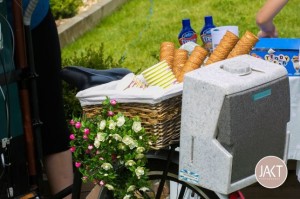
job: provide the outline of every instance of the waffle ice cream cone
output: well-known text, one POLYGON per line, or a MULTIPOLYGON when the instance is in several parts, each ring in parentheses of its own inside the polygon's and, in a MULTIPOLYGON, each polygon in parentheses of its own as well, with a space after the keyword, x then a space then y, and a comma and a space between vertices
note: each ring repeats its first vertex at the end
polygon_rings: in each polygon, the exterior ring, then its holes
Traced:
POLYGON ((249 54, 252 48, 257 42, 259 40, 258 37, 249 31, 246 31, 245 33, 237 43, 230 53, 227 58, 231 58, 237 56, 245 54, 249 54))
POLYGON ((173 68, 172 67, 173 73, 174 73, 177 78, 181 72, 183 67, 184 67, 184 65, 188 59, 188 51, 187 51, 183 49, 176 49, 174 53, 174 57, 173 68))
POLYGON ((197 65, 199 66, 197 68, 201 66, 203 63, 208 54, 208 51, 202 47, 200 46, 196 46, 192 52, 188 60, 188 61, 193 63, 197 65))
POLYGON ((229 31, 227 31, 221 40, 219 44, 212 53, 205 64, 206 65, 208 65, 212 63, 226 59, 229 54, 235 46, 237 43, 239 39, 236 35, 229 31))
POLYGON ((196 69, 200 67, 204 61, 208 54, 208 51, 203 48, 200 46, 196 46, 182 68, 182 70, 176 76, 178 82, 182 82, 184 77, 184 74, 191 71, 196 69))
POLYGON ((173 67, 174 55, 175 48, 175 44, 171 42, 162 42, 160 46, 160 59, 159 57, 160 61, 161 61, 165 60, 167 63, 171 68, 173 67))

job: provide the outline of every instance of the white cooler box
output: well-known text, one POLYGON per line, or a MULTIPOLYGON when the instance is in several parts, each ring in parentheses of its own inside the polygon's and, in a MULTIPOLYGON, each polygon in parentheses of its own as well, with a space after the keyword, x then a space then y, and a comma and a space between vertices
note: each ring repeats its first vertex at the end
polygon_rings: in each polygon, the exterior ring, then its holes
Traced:
POLYGON ((180 141, 180 159, 179 178, 184 181, 204 187, 223 194, 227 194, 245 187, 256 182, 255 174, 255 166, 261 158, 272 155, 286 160, 288 140, 286 128, 290 115, 290 104, 289 83, 286 68, 248 55, 244 55, 212 64, 186 74, 184 81, 182 107, 180 141))

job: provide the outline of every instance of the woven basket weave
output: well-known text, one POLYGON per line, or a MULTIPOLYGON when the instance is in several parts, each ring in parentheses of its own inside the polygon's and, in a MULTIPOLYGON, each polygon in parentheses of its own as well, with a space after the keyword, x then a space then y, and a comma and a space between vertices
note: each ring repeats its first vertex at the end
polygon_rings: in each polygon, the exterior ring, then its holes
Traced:
MULTIPOLYGON (((156 135, 158 138, 156 142, 153 147, 155 149, 159 149, 170 145, 170 144, 179 142, 180 125, 181 117, 181 111, 182 95, 178 95, 180 96, 173 97, 156 104, 134 103, 120 103, 120 108, 116 111, 121 112, 128 117, 132 117, 136 116, 140 117, 142 123, 147 132, 156 135)), ((83 111, 88 117, 92 116, 101 112, 101 104, 97 105, 91 105, 83 107, 83 111)))

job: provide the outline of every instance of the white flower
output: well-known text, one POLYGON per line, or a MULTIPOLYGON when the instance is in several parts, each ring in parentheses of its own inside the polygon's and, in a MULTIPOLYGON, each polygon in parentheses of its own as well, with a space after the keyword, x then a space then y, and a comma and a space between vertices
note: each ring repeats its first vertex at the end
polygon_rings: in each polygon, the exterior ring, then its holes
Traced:
POLYGON ((130 185, 127 190, 127 192, 130 192, 135 190, 137 188, 133 185, 130 185))
POLYGON ((142 187, 138 190, 145 192, 149 191, 149 188, 145 187, 142 187))
POLYGON ((117 126, 120 127, 125 123, 125 117, 123 116, 121 116, 117 118, 117 126))
POLYGON ((110 120, 109 123, 109 128, 110 130, 114 130, 116 126, 116 123, 112 120, 110 120))
POLYGON ((127 145, 130 145, 134 143, 133 139, 129 136, 127 135, 123 137, 122 142, 127 145))
POLYGON ((144 156, 145 155, 140 153, 136 155, 135 158, 136 159, 142 159, 144 156))
POLYGON ((128 194, 124 196, 123 199, 130 199, 131 197, 132 196, 128 194))
POLYGON ((136 164, 135 161, 131 160, 128 160, 125 164, 125 166, 132 166, 136 164))
POLYGON ((104 163, 100 166, 105 170, 108 170, 114 167, 109 163, 104 163))
POLYGON ((133 122, 132 128, 136 133, 140 131, 142 129, 141 122, 140 122, 134 121, 136 122, 133 122))
POLYGON ((94 142, 94 146, 97 148, 99 148, 100 144, 99 140, 96 139, 94 142))
POLYGON ((107 135, 106 133, 97 133, 96 140, 99 140, 97 141, 101 142, 105 141, 105 139, 107 135))
POLYGON ((118 144, 118 149, 123 150, 125 150, 125 145, 121 143, 118 144))
POLYGON ((108 184, 104 185, 109 189, 107 190, 114 190, 114 187, 112 185, 108 184))
POLYGON ((118 134, 113 134, 112 137, 117 141, 121 141, 122 139, 122 137, 118 134))
POLYGON ((132 140, 132 143, 129 144, 129 148, 132 149, 138 146, 138 142, 136 140, 132 140))
POLYGON ((137 176, 139 180, 140 176, 144 175, 144 168, 139 166, 139 168, 138 166, 135 170, 136 176, 137 174, 137 176))
POLYGON ((106 121, 104 120, 102 120, 99 125, 100 130, 104 130, 106 125, 106 121))
POLYGON ((144 147, 137 147, 136 151, 138 152, 136 153, 142 153, 146 150, 145 149, 144 147))

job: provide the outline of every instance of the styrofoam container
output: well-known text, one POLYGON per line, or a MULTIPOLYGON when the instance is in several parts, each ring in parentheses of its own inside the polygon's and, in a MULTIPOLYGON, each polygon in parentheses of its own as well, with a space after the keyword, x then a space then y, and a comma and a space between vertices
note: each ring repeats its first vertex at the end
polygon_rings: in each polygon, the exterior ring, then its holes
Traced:
POLYGON ((179 178, 184 181, 201 186, 222 194, 228 194, 245 187, 256 182, 255 173, 255 167, 261 158, 272 155, 286 160, 288 138, 286 128, 290 115, 290 106, 289 83, 286 69, 279 65, 247 55, 243 55, 209 65, 187 73, 184 78, 181 120, 180 145, 180 157, 179 178))

